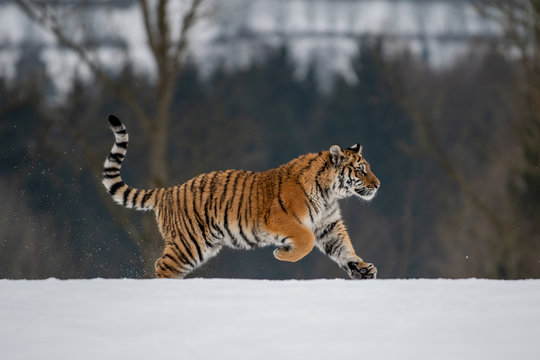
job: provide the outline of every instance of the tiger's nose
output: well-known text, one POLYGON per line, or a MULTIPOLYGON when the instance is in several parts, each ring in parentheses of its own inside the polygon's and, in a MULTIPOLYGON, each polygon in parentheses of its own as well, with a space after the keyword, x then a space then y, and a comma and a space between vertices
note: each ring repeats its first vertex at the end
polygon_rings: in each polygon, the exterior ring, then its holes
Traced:
POLYGON ((374 186, 375 189, 378 189, 380 187, 380 183, 375 183, 374 186))

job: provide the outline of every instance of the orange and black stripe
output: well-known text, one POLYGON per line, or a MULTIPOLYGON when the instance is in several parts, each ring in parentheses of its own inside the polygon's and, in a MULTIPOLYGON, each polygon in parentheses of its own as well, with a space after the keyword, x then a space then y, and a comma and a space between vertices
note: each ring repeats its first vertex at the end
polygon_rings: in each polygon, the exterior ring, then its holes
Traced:
MULTIPOLYGON (((165 242, 165 249, 155 265, 157 277, 182 277, 218 253, 222 246, 243 249, 251 249, 259 246, 272 245, 278 246, 274 256, 283 261, 297 261, 311 251, 315 243, 324 252, 346 269, 359 258, 355 255, 337 205, 335 192, 345 192, 351 183, 362 184, 370 182, 375 190, 378 186, 378 179, 371 173, 367 164, 362 166, 361 171, 368 174, 361 179, 356 179, 358 172, 354 167, 355 162, 362 160, 359 146, 342 151, 339 147, 325 151, 303 155, 276 169, 260 172, 237 170, 217 171, 199 175, 183 184, 167 188, 151 189, 136 189, 124 183, 120 174, 123 161, 126 156, 129 138, 126 128, 118 118, 110 114, 108 119, 115 137, 115 143, 105 161, 103 171, 103 184, 116 203, 126 207, 141 210, 154 210, 159 228, 165 242)), ((360 189, 358 193, 373 191, 360 189)))

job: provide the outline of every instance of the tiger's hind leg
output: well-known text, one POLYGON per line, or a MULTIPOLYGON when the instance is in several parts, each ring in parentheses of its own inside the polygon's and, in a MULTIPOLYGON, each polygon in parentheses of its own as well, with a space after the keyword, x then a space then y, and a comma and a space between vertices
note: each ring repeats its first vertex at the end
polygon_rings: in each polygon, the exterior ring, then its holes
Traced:
POLYGON ((192 269, 191 265, 184 263, 179 261, 168 253, 166 248, 164 253, 161 257, 156 260, 155 265, 156 278, 184 278, 192 269))
POLYGON ((182 264, 178 264, 176 260, 171 258, 166 255, 164 255, 156 260, 155 265, 156 278, 184 278, 190 271, 189 269, 185 269, 182 264))
POLYGON ((167 242, 162 256, 156 260, 155 264, 156 278, 183 278, 196 268, 200 266, 209 259, 217 254, 221 250, 221 245, 215 245, 211 247, 199 247, 196 252, 184 242, 177 238, 167 242))

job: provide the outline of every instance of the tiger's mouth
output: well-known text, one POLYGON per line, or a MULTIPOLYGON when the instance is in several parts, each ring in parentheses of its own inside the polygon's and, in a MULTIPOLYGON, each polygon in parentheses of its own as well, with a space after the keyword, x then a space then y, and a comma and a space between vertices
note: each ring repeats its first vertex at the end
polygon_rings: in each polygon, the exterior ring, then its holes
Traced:
POLYGON ((375 195, 377 191, 377 189, 371 189, 363 187, 364 188, 359 188, 355 189, 355 192, 362 198, 366 200, 371 200, 375 195))

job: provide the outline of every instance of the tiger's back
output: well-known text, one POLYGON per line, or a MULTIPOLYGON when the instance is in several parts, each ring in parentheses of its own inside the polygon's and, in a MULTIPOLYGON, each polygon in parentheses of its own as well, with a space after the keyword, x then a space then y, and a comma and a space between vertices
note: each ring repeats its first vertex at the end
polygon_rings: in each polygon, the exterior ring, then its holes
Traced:
MULTIPOLYGON (((370 172, 368 163, 361 157, 361 147, 343 150, 335 145, 328 151, 301 156, 278 168, 262 172, 235 170, 218 171, 202 174, 181 185, 166 188, 146 190, 134 189, 123 183, 120 174, 121 164, 127 149, 127 132, 122 138, 125 127, 117 118, 108 118, 117 139, 104 166, 104 185, 117 203, 135 209, 155 211, 158 226, 165 242, 163 254, 155 263, 157 277, 182 277, 218 253, 223 246, 239 249, 251 249, 262 246, 272 245, 277 247, 273 254, 277 259, 285 261, 297 261, 306 255, 316 246, 344 268, 354 278, 374 278, 377 269, 356 256, 342 220, 337 200, 348 196, 354 182, 370 193, 367 199, 373 196, 379 185, 379 180, 370 172), (362 161, 365 175, 362 180, 351 176, 359 172, 353 169, 362 161), (118 146, 120 141, 126 143, 126 147, 118 146)), ((354 189, 357 195, 363 197, 358 190, 354 189)))
MULTIPOLYGON (((176 276, 175 272, 189 271, 217 253, 222 246, 226 246, 237 249, 252 249, 258 247, 272 245, 283 246, 286 242, 283 236, 269 233, 266 228, 276 222, 273 212, 282 211, 300 220, 305 218, 310 212, 305 205, 308 201, 303 201, 298 204, 290 201, 285 205, 283 198, 297 199, 297 196, 276 195, 285 192, 302 192, 301 179, 286 167, 262 172, 254 172, 239 170, 218 171, 200 175, 181 185, 168 188, 163 195, 163 200, 155 210, 159 228, 166 242, 165 255, 155 266, 160 268, 159 275, 176 276), (186 258, 190 260, 187 266, 183 264, 182 269, 178 269, 179 260, 184 263, 186 258), (178 259, 181 254, 183 259, 178 259)), ((311 154, 311 158, 318 158, 319 154, 311 154)), ((299 167, 307 161, 297 161, 299 167)), ((317 168, 313 167, 309 170, 313 171, 317 168)))

